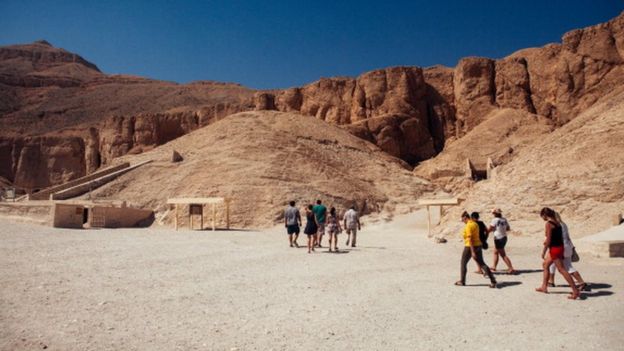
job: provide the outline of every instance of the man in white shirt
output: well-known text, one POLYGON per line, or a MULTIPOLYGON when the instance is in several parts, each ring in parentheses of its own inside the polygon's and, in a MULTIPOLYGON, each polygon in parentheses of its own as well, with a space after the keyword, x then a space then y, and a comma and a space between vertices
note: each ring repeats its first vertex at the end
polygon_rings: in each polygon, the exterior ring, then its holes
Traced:
POLYGON ((509 223, 502 215, 502 211, 498 208, 492 210, 492 213, 495 217, 490 224, 488 229, 490 232, 494 232, 494 239, 495 249, 493 252, 493 266, 489 268, 493 271, 495 271, 499 260, 499 255, 507 265, 509 274, 514 274, 515 271, 509 258, 506 254, 505 249, 507 241, 507 233, 510 229, 509 223))
POLYGON ((348 246, 351 241, 351 247, 356 247, 356 241, 357 231, 361 229, 361 225, 359 220, 359 216, 356 210, 355 211, 355 206, 351 206, 351 208, 345 213, 344 218, 344 228, 346 228, 347 237, 346 246, 348 246), (351 240, 351 232, 353 236, 351 240))
POLYGON ((295 201, 290 201, 289 205, 286 209, 284 213, 284 221, 287 232, 289 239, 290 247, 293 247, 293 245, 298 248, 299 246, 297 242, 298 237, 300 232, 301 220, 300 212, 295 206, 295 201), (293 241, 293 235, 295 236, 293 241))

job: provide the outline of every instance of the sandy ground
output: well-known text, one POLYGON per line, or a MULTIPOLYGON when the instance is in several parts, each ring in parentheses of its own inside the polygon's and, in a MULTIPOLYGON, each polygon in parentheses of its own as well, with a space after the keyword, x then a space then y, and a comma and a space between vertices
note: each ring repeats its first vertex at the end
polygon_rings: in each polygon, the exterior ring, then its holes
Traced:
POLYGON ((257 232, 172 231, 163 229, 85 230, 66 230, 0 221, 0 350, 256 350, 303 350, 321 349, 378 350, 453 349, 471 350, 582 349, 617 350, 624 345, 624 260, 585 259, 576 266, 587 280, 594 283, 594 289, 579 301, 566 300, 567 287, 554 288, 549 296, 532 292, 540 282, 539 239, 510 238, 509 253, 517 268, 525 272, 517 276, 498 275, 501 289, 488 289, 484 278, 469 272, 467 288, 452 286, 458 277, 461 243, 457 240, 437 245, 425 236, 421 213, 396 218, 393 222, 367 225, 361 233, 359 247, 337 255, 321 252, 309 255, 304 248, 289 248, 283 228, 257 232))

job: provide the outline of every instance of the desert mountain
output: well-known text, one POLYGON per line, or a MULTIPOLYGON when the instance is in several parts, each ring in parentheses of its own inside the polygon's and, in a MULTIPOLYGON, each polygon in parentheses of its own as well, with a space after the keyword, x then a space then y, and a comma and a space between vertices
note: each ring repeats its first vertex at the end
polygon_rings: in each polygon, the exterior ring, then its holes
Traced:
POLYGON ((504 164, 496 167, 496 177, 475 183, 468 181, 456 189, 459 196, 467 199, 461 206, 448 209, 444 219, 446 225, 439 227, 442 233, 455 235, 460 232, 456 224, 463 209, 483 212, 489 219, 489 210, 495 207, 501 207, 517 231, 530 234, 543 232, 539 211, 543 206, 551 207, 559 211, 571 230, 574 238, 603 230, 611 226, 615 214, 624 212, 624 86, 604 97, 596 104, 562 127, 550 133, 545 130, 538 130, 531 142, 516 149, 514 157, 504 164))
MULTIPOLYGON (((572 132, 572 122, 599 101, 608 104, 624 80, 624 13, 608 22, 566 33, 560 43, 522 50, 502 59, 471 57, 460 60, 456 67, 393 67, 367 72, 355 78, 324 78, 305 86, 281 90, 255 91, 235 84, 208 82, 179 84, 136 77, 104 74, 85 59, 44 42, 0 48, 0 175, 17 186, 31 191, 87 174, 122 157, 149 157, 157 155, 161 145, 169 145, 184 136, 239 112, 271 110, 295 114, 288 116, 309 116, 339 127, 416 167, 415 173, 450 191, 472 188, 473 182, 463 179, 463 170, 467 157, 479 163, 490 157, 502 171, 520 155, 529 154, 556 133, 572 132)), ((239 129, 219 123, 221 139, 234 138, 239 129)), ((162 202, 146 194, 142 205, 151 206, 162 202)), ((201 149, 201 141, 196 151, 180 149, 190 152, 212 153, 211 149, 201 149)), ((279 149, 266 146, 266 153, 279 153, 279 149)), ((605 130, 605 139, 617 132, 605 130)), ((325 195, 335 192, 323 187, 325 195)), ((589 119, 587 128, 598 121, 589 119)), ((394 180, 394 174, 388 170, 387 176, 394 180)), ((225 147, 214 143, 211 148, 225 147)))
MULTIPOLYGON (((396 212, 405 212, 415 207, 418 197, 424 192, 432 189, 428 182, 413 176, 407 164, 386 154, 373 144, 358 138, 341 129, 314 118, 297 114, 268 111, 258 111, 235 114, 139 155, 126 155, 117 160, 136 162, 149 159, 154 161, 123 176, 92 193, 91 198, 130 200, 134 206, 157 209, 157 218, 162 218, 166 211, 166 198, 188 196, 224 196, 232 199, 232 221, 236 227, 256 227, 272 225, 283 215, 283 210, 289 200, 298 200, 299 207, 312 202, 318 198, 342 211, 355 203, 364 213, 381 212, 390 215, 396 212), (174 149, 185 159, 177 163, 170 162, 174 149)), ((171 221, 172 216, 166 216, 165 221, 171 221)))

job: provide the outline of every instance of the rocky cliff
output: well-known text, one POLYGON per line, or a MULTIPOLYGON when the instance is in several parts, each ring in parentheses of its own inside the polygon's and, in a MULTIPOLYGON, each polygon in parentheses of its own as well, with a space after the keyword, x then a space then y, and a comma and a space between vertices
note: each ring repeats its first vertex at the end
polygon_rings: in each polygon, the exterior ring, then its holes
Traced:
MULTIPOLYGON (((251 110, 277 110, 308 115, 345 128, 353 134, 376 144, 383 150, 414 165, 431 158, 484 122, 490 116, 500 116, 497 111, 516 110, 547 119, 554 128, 565 124, 624 81, 624 13, 609 22, 565 33, 560 44, 522 50, 500 60, 475 57, 464 58, 453 68, 437 66, 422 69, 418 67, 394 67, 367 72, 356 78, 323 78, 306 86, 274 91, 254 91, 231 83, 199 82, 184 85, 129 76, 105 75, 85 59, 44 42, 0 48, 0 143, 13 156, 1 155, 3 170, 0 175, 20 186, 43 187, 73 175, 82 175, 127 153, 139 153, 166 142, 234 113, 251 110), (82 162, 64 161, 63 177, 46 165, 14 156, 23 146, 41 140, 62 142, 64 135, 78 140, 77 156, 82 162), (48 168, 37 173, 36 180, 19 170, 32 164, 48 168)), ((47 148, 30 148, 41 152, 34 160, 48 158, 47 148)))
POLYGON ((357 135, 376 143, 384 150, 413 164, 432 157, 439 152, 447 141, 463 136, 482 122, 493 110, 512 108, 546 117, 559 126, 566 123, 624 81, 624 13, 609 22, 565 33, 560 44, 550 44, 540 48, 525 49, 499 60, 477 57, 469 57, 460 60, 454 69, 436 66, 424 70, 417 67, 395 67, 368 72, 356 78, 337 78, 323 79, 303 87, 262 94, 264 99, 273 103, 257 105, 257 109, 274 109, 282 111, 296 111, 336 124, 345 125, 357 135))

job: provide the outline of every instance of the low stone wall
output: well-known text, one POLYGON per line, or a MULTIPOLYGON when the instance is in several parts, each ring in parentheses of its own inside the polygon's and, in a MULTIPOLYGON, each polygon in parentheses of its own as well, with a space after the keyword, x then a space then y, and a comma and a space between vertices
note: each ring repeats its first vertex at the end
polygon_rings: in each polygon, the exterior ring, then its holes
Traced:
POLYGON ((98 171, 86 176, 78 178, 62 184, 48 188, 42 190, 42 191, 29 195, 28 198, 30 200, 48 200, 51 194, 65 190, 74 187, 83 183, 91 181, 112 173, 116 172, 129 167, 131 165, 127 162, 116 166, 111 167, 98 171))
POLYGON ((66 204, 56 203, 53 207, 53 219, 52 223, 53 227, 62 228, 74 228, 79 229, 83 228, 84 212, 85 206, 77 204, 66 204))
POLYGON ((146 227, 152 224, 154 220, 154 215, 153 211, 126 207, 93 206, 90 211, 89 222, 92 227, 120 228, 125 227, 146 227))

